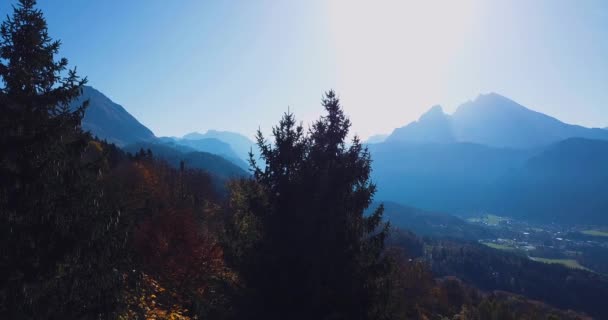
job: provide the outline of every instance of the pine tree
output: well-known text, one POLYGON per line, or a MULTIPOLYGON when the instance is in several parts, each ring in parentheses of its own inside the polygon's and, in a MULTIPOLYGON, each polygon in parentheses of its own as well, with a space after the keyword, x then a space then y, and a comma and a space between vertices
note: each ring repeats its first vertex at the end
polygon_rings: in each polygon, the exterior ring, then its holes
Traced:
POLYGON ((350 122, 345 115, 334 92, 330 90, 322 101, 327 114, 317 121, 307 133, 289 112, 273 130, 274 141, 270 145, 259 131, 257 139, 264 165, 259 167, 252 155, 251 160, 256 187, 246 181, 234 187, 232 197, 236 214, 233 234, 239 243, 247 243, 248 253, 239 252, 242 276, 253 293, 245 300, 252 299, 244 308, 251 311, 250 316, 267 319, 380 319, 386 317, 388 262, 382 255, 388 225, 381 223, 382 207, 366 217, 363 213, 371 203, 376 187, 370 181, 371 160, 369 154, 356 137, 347 145, 350 122))
POLYGON ((77 318, 98 316, 108 312, 115 304, 119 275, 114 268, 111 233, 118 222, 117 214, 104 212, 99 204, 103 192, 96 182, 102 171, 98 164, 84 156, 90 144, 90 136, 81 129, 80 125, 87 103, 71 111, 69 103, 80 95, 86 80, 77 76, 75 69, 67 70, 68 62, 65 58, 54 60, 61 43, 50 38, 42 12, 36 8, 36 0, 20 0, 13 12, 0 26, 0 76, 2 83, 0 90, 0 215, 0 316, 7 319, 20 318, 77 318))

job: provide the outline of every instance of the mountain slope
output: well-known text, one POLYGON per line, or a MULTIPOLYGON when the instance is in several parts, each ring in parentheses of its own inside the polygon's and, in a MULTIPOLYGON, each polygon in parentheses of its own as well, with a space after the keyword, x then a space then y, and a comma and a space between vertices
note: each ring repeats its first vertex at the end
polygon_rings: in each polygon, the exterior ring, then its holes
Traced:
POLYGON ((492 198, 496 200, 491 206, 498 212, 509 213, 510 215, 548 221, 567 222, 576 223, 582 221, 586 223, 604 224, 608 223, 608 165, 608 141, 594 140, 579 138, 571 138, 552 145, 530 159, 521 167, 513 171, 498 181, 492 198))
POLYGON ((206 139, 177 141, 184 139, 164 138, 156 138, 154 134, 121 106, 115 103, 99 91, 89 86, 84 86, 82 96, 72 103, 72 109, 89 99, 89 105, 85 112, 85 116, 82 122, 83 128, 99 138, 115 144, 127 151, 134 152, 141 148, 151 149, 156 156, 164 159, 174 166, 178 166, 181 160, 185 161, 186 165, 207 171, 223 182, 230 178, 246 176, 246 172, 243 168, 247 167, 244 161, 240 159, 232 149, 230 145, 217 139, 207 138, 206 139))
POLYGON ((524 150, 488 147, 481 145, 465 143, 439 144, 387 143, 369 145, 373 160, 373 180, 378 185, 377 200, 395 202, 429 210, 467 215, 484 212, 490 212, 530 220, 548 222, 604 224, 608 223, 608 192, 608 141, 579 138, 570 138, 541 149, 524 150))
POLYGON ((474 101, 466 103, 460 106, 453 115, 452 119, 458 140, 483 144, 500 147, 526 148, 543 146, 573 137, 578 137, 594 139, 608 139, 608 133, 600 129, 591 129, 580 126, 567 124, 547 115, 531 110, 509 99, 494 93, 481 95, 474 101))
POLYGON ((187 147, 192 149, 192 151, 198 151, 211 153, 222 157, 232 162, 243 169, 248 170, 248 164, 233 150, 232 146, 225 142, 215 138, 188 139, 166 138, 161 138, 161 140, 172 144, 187 147))
POLYGON ((194 132, 184 135, 182 139, 187 140, 216 139, 228 144, 236 154, 237 157, 245 161, 245 162, 249 159, 248 154, 252 148, 255 154, 257 151, 257 149, 254 142, 245 136, 239 133, 226 131, 209 130, 203 134, 196 132, 194 132))
MULTIPOLYGON (((470 223, 458 217, 448 214, 427 211, 395 203, 390 202, 383 202, 384 208, 384 213, 383 218, 390 222, 391 226, 403 230, 409 230, 420 236, 425 236, 441 238, 452 238, 476 241, 480 239, 494 237, 493 233, 487 229, 470 223)), ((373 203, 368 211, 370 212, 378 207, 379 203, 373 203)))
POLYGON ((512 169, 520 167, 533 153, 533 151, 497 148, 468 143, 425 144, 396 142, 386 142, 368 145, 372 158, 372 177, 378 188, 376 199, 382 201, 388 200, 429 210, 466 214, 476 210, 483 210, 486 206, 486 199, 482 196, 489 186, 512 169))
POLYGON ((154 156, 164 160, 174 167, 178 167, 183 160, 186 167, 204 170, 208 172, 217 179, 220 184, 223 184, 230 179, 235 178, 244 177, 248 175, 245 171, 231 162, 219 156, 206 152, 190 151, 186 148, 179 149, 167 144, 144 142, 127 145, 123 149, 128 152, 134 153, 142 149, 146 150, 150 149, 154 156))
POLYGON ((140 141, 151 141, 155 139, 153 132, 142 124, 122 107, 114 102, 97 90, 89 86, 84 86, 82 95, 71 104, 72 108, 78 106, 85 100, 89 99, 89 105, 85 112, 85 115, 82 124, 83 128, 99 138, 118 145, 122 146, 140 141))
POLYGON ((384 142, 389 135, 387 134, 377 134, 369 137, 364 143, 369 144, 376 143, 380 143, 384 142))
POLYGON ((608 131, 597 128, 587 128, 580 126, 567 124, 547 115, 531 110, 507 98, 495 93, 481 95, 474 100, 461 104, 452 115, 446 115, 439 106, 434 106, 417 121, 400 128, 395 129, 387 141, 415 142, 420 143, 438 142, 442 143, 453 142, 468 142, 503 148, 539 148, 572 137, 608 140, 608 131))
POLYGON ((453 127, 451 121, 450 116, 444 113, 442 108, 438 105, 434 106, 420 117, 418 121, 413 122, 403 127, 395 129, 391 135, 385 139, 386 142, 394 142, 431 143, 446 143, 455 142, 456 140, 453 127))

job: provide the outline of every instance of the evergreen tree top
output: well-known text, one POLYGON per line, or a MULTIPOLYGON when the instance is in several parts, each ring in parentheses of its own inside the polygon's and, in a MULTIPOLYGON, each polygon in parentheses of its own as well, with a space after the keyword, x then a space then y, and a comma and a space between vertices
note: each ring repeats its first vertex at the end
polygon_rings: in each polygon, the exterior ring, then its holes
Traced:
POLYGON ((17 104, 23 107, 54 115, 67 112, 67 104, 80 95, 82 86, 87 82, 87 78, 80 78, 76 73, 76 69, 68 69, 68 62, 66 58, 55 59, 61 45, 60 40, 53 40, 49 35, 46 21, 41 10, 37 9, 35 0, 20 0, 17 6, 13 6, 13 15, 7 17, 0 27, 0 75, 3 85, 0 89, 5 98, 10 97, 9 103, 17 104))

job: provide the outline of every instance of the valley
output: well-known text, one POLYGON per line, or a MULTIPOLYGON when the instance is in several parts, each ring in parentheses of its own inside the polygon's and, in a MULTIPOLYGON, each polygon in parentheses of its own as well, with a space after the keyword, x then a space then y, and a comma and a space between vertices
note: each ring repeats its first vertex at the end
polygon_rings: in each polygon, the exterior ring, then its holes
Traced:
POLYGON ((480 217, 466 219, 472 224, 486 228, 490 231, 493 237, 476 240, 480 243, 495 249, 502 250, 527 257, 532 260, 540 262, 560 264, 570 268, 576 268, 605 274, 608 270, 608 262, 602 255, 608 254, 608 239, 601 230, 605 230, 605 226, 592 226, 588 225, 576 226, 534 223, 493 215, 484 215, 480 217))

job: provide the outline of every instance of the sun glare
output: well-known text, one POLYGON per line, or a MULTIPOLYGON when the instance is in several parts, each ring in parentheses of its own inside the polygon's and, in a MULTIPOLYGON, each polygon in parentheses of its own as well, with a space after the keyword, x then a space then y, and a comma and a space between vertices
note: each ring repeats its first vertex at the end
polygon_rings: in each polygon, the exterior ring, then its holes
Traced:
POLYGON ((476 7, 473 1, 405 1, 390 0, 369 2, 365 1, 335 0, 329 2, 329 23, 332 31, 335 47, 338 88, 351 116, 357 123, 365 122, 367 127, 360 127, 360 135, 364 137, 372 133, 371 129, 381 122, 386 126, 388 121, 380 110, 390 110, 394 116, 389 127, 396 127, 415 119, 420 112, 437 103, 437 98, 442 96, 445 76, 450 61, 457 52, 463 39, 472 26, 476 7))

